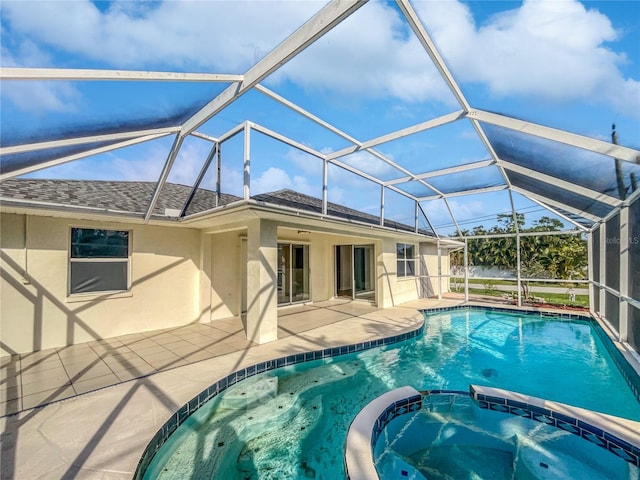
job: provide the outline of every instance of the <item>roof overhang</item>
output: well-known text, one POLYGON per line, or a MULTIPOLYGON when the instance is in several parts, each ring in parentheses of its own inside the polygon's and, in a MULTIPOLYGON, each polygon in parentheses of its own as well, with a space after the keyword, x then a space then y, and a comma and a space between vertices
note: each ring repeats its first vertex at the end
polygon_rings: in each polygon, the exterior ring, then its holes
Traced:
MULTIPOLYGON (((197 229, 207 234, 212 234, 232 230, 246 228, 247 223, 259 219, 271 220, 283 228, 300 229, 321 233, 327 233, 358 237, 383 238, 405 238, 436 243, 437 238, 418 232, 393 228, 360 221, 347 219, 253 200, 242 200, 184 218, 169 217, 163 218, 155 215, 146 223, 143 213, 121 212, 89 207, 70 207, 62 205, 19 201, 14 199, 0 199, 0 213, 5 214, 17 214, 35 216, 61 218, 91 222, 116 222, 120 223, 197 229)), ((453 240, 445 240, 439 240, 442 247, 461 244, 453 240)))

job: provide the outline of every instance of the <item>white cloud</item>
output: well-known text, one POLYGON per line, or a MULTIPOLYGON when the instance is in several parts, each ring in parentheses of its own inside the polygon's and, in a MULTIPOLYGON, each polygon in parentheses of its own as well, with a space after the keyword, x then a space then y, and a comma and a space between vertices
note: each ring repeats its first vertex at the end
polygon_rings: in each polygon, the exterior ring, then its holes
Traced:
POLYGON ((304 173, 310 176, 314 176, 318 178, 322 178, 323 162, 322 160, 295 148, 290 148, 285 155, 285 158, 291 162, 300 170, 304 173))
POLYGON ((77 103, 80 97, 78 92, 71 84, 64 82, 55 82, 57 83, 35 81, 27 83, 22 82, 16 83, 9 82, 2 87, 1 95, 3 99, 11 102, 21 110, 41 114, 45 112, 72 112, 77 111, 77 103))
POLYGON ((340 161, 361 171, 378 178, 385 178, 394 172, 396 177, 403 175, 399 171, 391 166, 387 163, 375 157, 367 152, 359 151, 344 157, 340 157, 340 161))
POLYGON ((3 15, 9 20, 12 30, 58 49, 87 58, 106 62, 119 67, 139 68, 143 65, 169 65, 187 68, 201 68, 230 73, 240 73, 274 47, 323 5, 316 2, 220 2, 211 1, 185 2, 166 1, 150 7, 124 0, 112 2, 106 11, 101 11, 94 3, 86 0, 67 2, 38 2, 24 1, 3 3, 3 15))
POLYGON ((618 66, 627 61, 624 55, 615 52, 606 44, 617 39, 618 34, 606 16, 575 1, 526 0, 521 7, 492 17, 485 25, 476 26, 468 6, 455 2, 432 2, 415 4, 422 18, 460 81, 485 83, 494 95, 501 96, 529 95, 550 100, 578 100, 607 103, 623 113, 637 115, 637 100, 640 96, 640 82, 624 78, 618 66))
POLYGON ((296 176, 290 177, 289 174, 280 168, 270 167, 258 177, 251 179, 251 189, 252 195, 260 193, 272 192, 283 189, 290 189, 317 197, 319 192, 313 190, 312 186, 308 183, 307 178, 300 176, 296 176))
POLYGON ((168 151, 165 145, 149 144, 138 148, 118 150, 92 157, 73 161, 35 172, 27 176, 33 178, 64 179, 105 180, 138 181, 157 181, 161 172, 168 151))
MULTIPOLYGON (((19 81, 9 81, 3 83, 0 93, 2 100, 10 102, 20 109, 38 114, 49 111, 58 112, 70 112, 77 111, 81 96, 77 89, 69 82, 53 81, 46 82, 34 81, 25 82, 19 81)), ((30 41, 24 41, 20 47, 20 51, 16 53, 20 59, 20 63, 4 44, 0 52, 3 67, 28 66, 35 66, 42 67, 50 65, 50 59, 37 45, 30 41)))
MULTIPOLYGON (((11 37, 12 53, 20 65, 34 64, 26 48, 19 45, 31 42, 56 53, 57 65, 82 65, 85 60, 101 62, 116 68, 162 68, 230 73, 242 73, 322 7, 322 2, 215 2, 183 2, 141 3, 116 0, 103 12, 88 0, 69 2, 3 2, 3 26, 11 37)), ((624 77, 619 67, 628 61, 624 54, 614 51, 612 45, 619 35, 607 17, 575 0, 526 0, 520 7, 492 17, 481 25, 477 25, 468 6, 457 1, 413 2, 458 79, 464 82, 485 84, 495 97, 532 96, 556 101, 575 100, 606 103, 624 114, 638 115, 637 99, 640 94, 640 79, 624 77)), ((319 90, 339 93, 342 98, 394 98, 406 101, 437 101, 453 105, 452 96, 432 65, 426 53, 396 9, 382 2, 370 2, 286 65, 272 77, 271 82, 291 81, 312 92, 319 90)), ((72 91, 49 90, 50 95, 36 91, 49 109, 60 109, 72 102, 72 91)), ((17 104, 25 106, 23 93, 16 93, 17 104)), ((3 65, 8 54, 3 48, 3 65)))
MULTIPOLYGON (((211 144, 202 142, 185 143, 182 146, 173 165, 167 181, 184 185, 192 185, 194 182, 211 148, 211 144)), ((168 152, 164 152, 162 159, 166 160, 168 152)))
MULTIPOLYGON (((485 217, 488 211, 493 211, 494 207, 487 201, 475 200, 466 200, 462 196, 461 199, 449 199, 448 203, 455 216, 457 222, 464 223, 466 220, 485 217)), ((455 231, 455 226, 452 218, 443 200, 439 199, 420 203, 422 208, 434 227, 445 232, 455 231)), ((495 221, 491 220, 487 222, 492 225, 495 221)), ((460 225, 462 229, 466 228, 464 224, 460 225)))
POLYGON ((487 203, 479 200, 472 200, 468 201, 451 199, 448 202, 451 209, 456 217, 456 220, 461 222, 467 220, 485 216, 487 214, 488 208, 487 203))
POLYGON ((368 98, 394 97, 409 101, 438 100, 453 104, 453 98, 415 36, 407 34, 407 27, 395 9, 380 2, 370 2, 285 66, 280 74, 285 77, 310 89, 341 92, 342 96, 349 95, 368 98))

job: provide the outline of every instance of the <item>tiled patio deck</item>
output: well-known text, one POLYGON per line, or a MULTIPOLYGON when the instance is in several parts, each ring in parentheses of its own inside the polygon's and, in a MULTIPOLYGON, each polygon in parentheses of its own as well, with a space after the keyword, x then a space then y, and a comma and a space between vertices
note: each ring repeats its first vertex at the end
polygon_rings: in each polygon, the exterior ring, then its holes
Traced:
MULTIPOLYGON (((181 327, 133 334, 89 342, 61 348, 44 350, 29 354, 2 358, 0 386, 0 416, 14 413, 141 377, 249 348, 256 345, 246 339, 242 318, 236 317, 205 324, 193 324, 181 327)), ((295 306, 279 310, 279 339, 318 327, 334 323, 352 317, 378 310, 367 303, 340 301, 332 301, 313 305, 295 306)))
POLYGON ((87 478, 96 479, 131 478, 144 448, 155 432, 173 412, 199 392, 225 375, 245 366, 287 354, 358 342, 393 335, 416 328, 422 321, 417 309, 461 303, 454 300, 421 300, 383 311, 367 303, 335 301, 284 309, 279 312, 279 340, 263 345, 256 345, 246 340, 242 320, 238 318, 132 335, 3 359, 1 383, 3 413, 20 412, 0 418, 2 432, 1 479, 87 478))

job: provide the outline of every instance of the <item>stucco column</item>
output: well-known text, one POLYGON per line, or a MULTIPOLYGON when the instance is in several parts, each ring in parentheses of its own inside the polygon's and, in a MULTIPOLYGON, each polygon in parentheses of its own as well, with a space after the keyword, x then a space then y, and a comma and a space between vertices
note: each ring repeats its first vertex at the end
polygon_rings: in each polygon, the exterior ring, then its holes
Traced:
POLYGON ((201 234, 200 242, 199 263, 199 284, 197 306, 197 313, 200 323, 207 323, 211 321, 211 314, 212 266, 212 235, 206 234, 201 234))
POLYGON ((377 253, 377 260, 376 264, 377 276, 377 306, 380 308, 389 308, 394 306, 393 291, 391 287, 391 283, 396 274, 396 247, 395 240, 385 238, 376 245, 377 253))
POLYGON ((246 327, 247 339, 260 344, 272 341, 277 339, 277 225, 271 221, 259 219, 249 222, 247 234, 247 302, 246 327))

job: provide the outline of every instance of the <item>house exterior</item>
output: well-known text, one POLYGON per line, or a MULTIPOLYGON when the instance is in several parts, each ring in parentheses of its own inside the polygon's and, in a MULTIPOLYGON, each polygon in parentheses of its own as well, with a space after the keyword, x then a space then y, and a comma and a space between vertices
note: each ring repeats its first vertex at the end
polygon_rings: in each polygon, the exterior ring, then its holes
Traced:
POLYGON ((0 184, 1 239, 0 354, 19 354, 139 332, 245 315, 247 338, 260 344, 277 339, 277 309, 301 302, 318 302, 340 297, 371 302, 382 309, 448 291, 448 278, 438 278, 438 271, 449 272, 448 249, 456 244, 403 224, 385 221, 380 225, 380 218, 330 203, 323 215, 322 200, 289 190, 257 195, 247 200, 202 189, 192 192, 186 217, 181 209, 192 188, 168 183, 150 219, 145 223, 143 213, 156 185, 150 182, 131 182, 10 179, 0 184))

